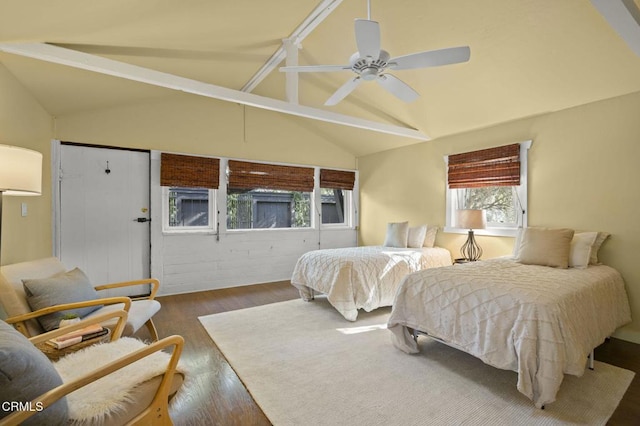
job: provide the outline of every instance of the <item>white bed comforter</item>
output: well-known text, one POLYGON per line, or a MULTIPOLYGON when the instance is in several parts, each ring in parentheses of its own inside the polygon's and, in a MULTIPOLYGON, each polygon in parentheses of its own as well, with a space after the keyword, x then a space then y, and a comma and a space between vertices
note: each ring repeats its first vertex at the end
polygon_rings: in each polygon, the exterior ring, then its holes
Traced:
POLYGON ((292 275, 291 283, 298 288, 302 298, 307 301, 313 299, 314 291, 326 294, 328 300, 347 320, 356 321, 358 308, 370 311, 379 307, 391 305, 400 282, 407 274, 427 268, 451 265, 451 256, 448 250, 436 247, 432 248, 408 249, 377 246, 356 247, 318 250, 303 254, 297 262, 292 275))
POLYGON ((479 358, 488 365, 518 372, 517 389, 535 402, 537 407, 553 402, 565 374, 582 375, 586 367, 587 355, 618 328, 631 320, 629 304, 622 277, 615 269, 605 266, 590 266, 586 269, 558 269, 549 267, 519 264, 511 259, 502 258, 468 264, 423 271, 407 276, 398 290, 388 325, 395 346, 408 353, 418 353, 418 347, 407 327, 425 332, 479 358))

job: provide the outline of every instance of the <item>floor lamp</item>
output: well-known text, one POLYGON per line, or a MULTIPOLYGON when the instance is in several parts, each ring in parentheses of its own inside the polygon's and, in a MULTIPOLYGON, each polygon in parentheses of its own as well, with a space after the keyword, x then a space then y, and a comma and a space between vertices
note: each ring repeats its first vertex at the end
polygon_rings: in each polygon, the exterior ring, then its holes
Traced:
POLYGON ((463 257, 466 261, 478 261, 482 255, 482 250, 475 240, 473 229, 482 229, 486 228, 486 212, 483 210, 471 209, 457 210, 457 227, 468 229, 468 237, 460 252, 463 257))
POLYGON ((32 196, 41 194, 42 178, 42 154, 39 152, 19 147, 4 145, 0 145, 0 265, 2 264, 1 259, 2 229, 2 200, 3 196, 32 196))

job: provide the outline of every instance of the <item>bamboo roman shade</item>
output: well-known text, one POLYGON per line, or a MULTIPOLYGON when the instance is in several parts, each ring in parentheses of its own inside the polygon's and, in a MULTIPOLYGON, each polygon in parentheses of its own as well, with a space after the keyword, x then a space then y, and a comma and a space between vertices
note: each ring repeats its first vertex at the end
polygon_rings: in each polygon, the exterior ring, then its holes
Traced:
POLYGON ((514 144, 448 156, 448 184, 450 189, 461 188, 471 188, 493 186, 511 186, 520 185, 520 143, 514 144))
POLYGON ((267 189, 312 192, 314 188, 314 168, 246 162, 233 160, 229 160, 228 165, 229 172, 228 185, 229 189, 256 189, 260 188, 267 189))
POLYGON ((320 169, 320 187, 330 189, 353 190, 355 179, 355 172, 351 171, 345 171, 326 169, 320 169))
POLYGON ((161 186, 182 187, 218 189, 219 185, 219 159, 215 158, 201 157, 162 153, 161 156, 161 186))

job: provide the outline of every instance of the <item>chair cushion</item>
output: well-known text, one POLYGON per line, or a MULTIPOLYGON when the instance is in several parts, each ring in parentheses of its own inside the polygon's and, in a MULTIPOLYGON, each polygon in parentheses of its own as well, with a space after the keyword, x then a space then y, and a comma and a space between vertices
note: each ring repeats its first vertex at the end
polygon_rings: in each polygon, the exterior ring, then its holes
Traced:
MULTIPOLYGON (((29 402, 44 393, 62 384, 61 378, 47 357, 34 346, 31 342, 9 325, 0 320, 0 400, 6 402, 29 402)), ((39 425, 44 424, 51 425, 66 424, 68 415, 68 410, 66 398, 62 398, 45 410, 33 416, 22 425, 39 425)), ((11 414, 3 408, 0 412, 0 419, 11 414)), ((37 405, 31 408, 37 410, 37 405)))
MULTIPOLYGON (((128 336, 133 334, 139 329, 160 310, 161 304, 155 300, 141 299, 143 300, 138 300, 132 301, 128 315, 126 325, 122 334, 128 336)), ((115 304, 111 305, 106 305, 87 316, 90 317, 111 311, 123 309, 124 305, 122 304, 115 304)), ((117 318, 103 323, 103 326, 113 329, 117 322, 117 318)))
MULTIPOLYGON (((131 400, 126 402, 125 408, 121 411, 112 412, 107 416, 103 426, 120 425, 128 424, 132 420, 152 403, 154 397, 161 383, 163 376, 157 376, 135 387, 130 394, 131 400)), ((181 372, 175 372, 172 379, 171 386, 169 390, 169 402, 172 399, 185 381, 185 374, 181 372)), ((88 422, 87 426, 94 426, 92 423, 88 422)), ((82 423, 76 422, 79 426, 83 426, 82 423)))
POLYGON ((0 319, 4 320, 9 317, 26 313, 22 311, 22 307, 15 292, 13 288, 5 278, 0 274, 0 319))
MULTIPOLYGON (((35 279, 23 279, 24 288, 28 303, 32 310, 36 310, 60 304, 86 301, 100 298, 97 292, 91 284, 88 278, 78 267, 70 271, 58 273, 47 278, 35 279)), ((102 305, 88 307, 62 311, 39 317, 38 320, 44 330, 49 331, 58 328, 61 319, 67 314, 75 314, 81 318, 96 310, 100 309, 102 305)))
MULTIPOLYGON (((134 397, 136 387, 156 377, 165 373, 171 355, 160 350, 135 363, 127 366, 85 386, 68 395, 69 415, 73 421, 79 423, 100 424, 116 413, 125 411, 136 398, 144 398, 148 400, 149 395, 138 395, 134 397)), ((117 359, 145 347, 145 343, 133 338, 124 337, 112 342, 97 344, 66 356, 53 364, 66 383, 91 372, 117 359)), ((152 397, 160 383, 156 382, 156 386, 149 389, 152 397)))
MULTIPOLYGON (((54 257, 44 258, 7 265, 0 267, 0 299, 8 316, 11 317, 31 312, 31 309, 27 302, 22 280, 24 279, 45 278, 60 272, 64 272, 65 268, 58 258, 54 257)), ((44 331, 36 319, 26 321, 27 330, 32 336, 40 334, 44 331)))
MULTIPOLYGON (((0 320, 5 320, 9 317, 8 316, 4 308, 0 302, 0 320)), ((1 298, 0 300, 1 302, 1 298)))

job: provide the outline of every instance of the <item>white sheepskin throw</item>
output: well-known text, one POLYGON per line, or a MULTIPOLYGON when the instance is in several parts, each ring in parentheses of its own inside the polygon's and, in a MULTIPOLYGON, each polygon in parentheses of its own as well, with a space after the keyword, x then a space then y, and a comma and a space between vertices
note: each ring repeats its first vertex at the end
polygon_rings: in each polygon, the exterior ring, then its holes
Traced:
MULTIPOLYGON (((135 386, 163 373, 170 359, 170 354, 163 352, 157 352, 144 358, 71 393, 67 397, 69 412, 69 418, 74 422, 88 422, 94 424, 103 422, 108 414, 120 412, 124 409, 124 405, 131 400, 130 393, 135 386)), ((127 354, 146 346, 142 341, 133 338, 123 337, 113 342, 94 345, 66 356, 53 364, 62 378, 63 384, 93 371, 127 354)))

